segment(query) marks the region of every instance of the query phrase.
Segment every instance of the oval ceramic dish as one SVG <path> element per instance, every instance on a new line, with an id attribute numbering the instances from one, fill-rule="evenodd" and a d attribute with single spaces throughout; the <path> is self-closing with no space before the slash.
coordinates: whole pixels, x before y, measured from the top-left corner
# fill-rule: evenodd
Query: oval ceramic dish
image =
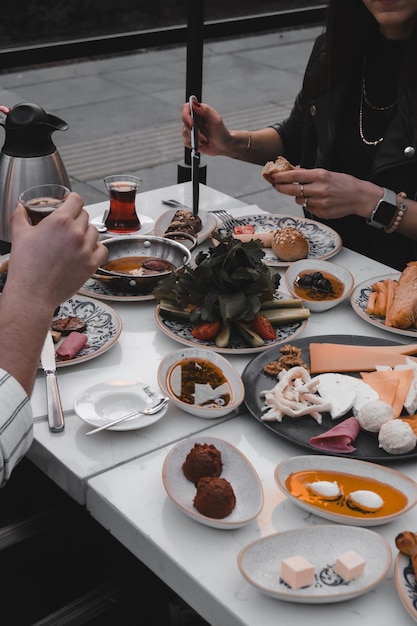
<path id="1" fill-rule="evenodd" d="M 262 486 L 256 471 L 246 457 L 235 447 L 224 440 L 202 435 L 196 435 L 180 442 L 172 448 L 166 457 L 163 465 L 162 476 L 164 486 L 169 497 L 181 511 L 194 520 L 210 527 L 221 529 L 233 529 L 241 527 L 255 518 L 262 509 L 264 499 Z M 236 498 L 236 505 L 233 511 L 226 517 L 222 519 L 210 518 L 199 513 L 193 505 L 196 489 L 195 485 L 185 477 L 182 467 L 187 455 L 196 443 L 213 445 L 220 451 L 223 464 L 221 477 L 229 481 L 234 491 Z"/>
<path id="2" fill-rule="evenodd" d="M 382 537 L 372 531 L 349 526 L 321 525 L 286 531 L 265 537 L 250 544 L 241 550 L 238 556 L 238 566 L 245 579 L 261 592 L 271 597 L 286 601 L 300 603 L 332 603 L 344 601 L 366 593 L 379 584 L 386 576 L 390 566 L 392 557 L 389 545 Z M 315 568 L 315 581 L 313 585 L 294 590 L 281 579 L 279 574 L 282 560 L 296 555 L 303 555 Z M 364 558 L 366 562 L 364 573 L 349 582 L 344 582 L 334 570 L 336 558 L 349 550 L 354 550 Z"/>
<path id="3" fill-rule="evenodd" d="M 397 592 L 403 605 L 415 622 L 417 622 L 417 583 L 410 557 L 402 553 L 398 553 L 395 563 L 395 581 Z"/>
<path id="4" fill-rule="evenodd" d="M 392 521 L 416 505 L 417 501 L 417 483 L 400 472 L 372 463 L 346 458 L 339 458 L 336 465 L 334 457 L 326 456 L 305 455 L 290 458 L 280 463 L 275 469 L 274 476 L 278 487 L 295 503 L 300 507 L 308 511 L 331 521 L 354 526 L 370 526 L 381 525 Z M 367 478 L 386 484 L 402 493 L 406 499 L 406 504 L 395 513 L 385 515 L 382 508 L 375 513 L 369 512 L 357 513 L 353 515 L 351 510 L 346 504 L 345 493 L 338 503 L 339 512 L 328 510 L 321 506 L 303 500 L 293 495 L 288 489 L 286 483 L 288 477 L 292 474 L 305 471 L 321 471 L 352 475 L 352 476 L 363 479 L 365 485 Z M 316 500 L 323 502 L 323 497 Z M 363 485 L 362 489 L 370 489 Z"/>
<path id="5" fill-rule="evenodd" d="M 217 220 L 214 214 L 206 211 L 200 211 L 199 214 L 202 224 L 202 229 L 196 234 L 198 246 L 204 241 L 205 241 L 217 227 Z M 178 209 L 170 209 L 161 215 L 156 221 L 154 227 L 154 235 L 161 237 L 165 234 L 167 229 L 171 222 L 173 217 Z"/>

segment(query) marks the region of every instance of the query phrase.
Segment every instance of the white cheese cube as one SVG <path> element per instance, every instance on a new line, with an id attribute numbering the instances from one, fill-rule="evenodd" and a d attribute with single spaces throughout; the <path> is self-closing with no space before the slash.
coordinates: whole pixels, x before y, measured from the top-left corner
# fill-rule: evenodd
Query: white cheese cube
<path id="1" fill-rule="evenodd" d="M 337 557 L 334 570 L 344 581 L 350 581 L 359 576 L 363 573 L 366 563 L 362 556 L 353 550 L 350 550 Z"/>
<path id="2" fill-rule="evenodd" d="M 314 581 L 314 567 L 308 560 L 301 556 L 297 555 L 297 556 L 290 557 L 281 561 L 281 567 L 280 576 L 288 585 L 294 589 L 297 589 L 311 585 Z"/>

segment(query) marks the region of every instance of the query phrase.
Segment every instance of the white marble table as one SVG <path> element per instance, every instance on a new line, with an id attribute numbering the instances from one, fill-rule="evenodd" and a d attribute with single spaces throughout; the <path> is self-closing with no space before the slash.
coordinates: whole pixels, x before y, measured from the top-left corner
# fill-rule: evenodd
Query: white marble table
<path id="1" fill-rule="evenodd" d="M 156 387 L 158 364 L 164 355 L 182 347 L 179 343 L 164 335 L 157 327 L 154 320 L 154 303 L 150 301 L 138 302 L 106 302 L 118 312 L 122 320 L 122 332 L 116 344 L 110 350 L 96 358 L 74 366 L 59 368 L 58 373 L 59 386 L 66 420 L 65 430 L 61 433 L 51 433 L 47 427 L 45 383 L 43 373 L 38 374 L 32 397 L 34 417 L 34 441 L 28 455 L 33 462 L 80 503 L 84 503 L 86 483 L 89 478 L 207 427 L 207 421 L 189 415 L 170 405 L 164 419 L 145 429 L 125 432 L 104 431 L 91 437 L 84 436 L 89 428 L 73 411 L 74 400 L 84 390 L 94 384 L 118 378 L 139 380 Z M 385 331 L 374 328 L 352 313 L 347 302 L 326 313 L 312 316 L 301 336 L 311 336 L 325 334 L 345 334 L 370 335 L 383 338 L 393 337 Z M 155 219 L 167 209 L 160 200 L 174 198 L 189 205 L 191 200 L 191 183 L 182 184 L 138 194 L 138 211 Z M 334 258 L 335 262 L 346 265 L 354 273 L 356 283 L 386 273 L 389 268 L 343 248 Z M 246 204 L 201 184 L 201 210 L 213 210 L 220 208 L 241 212 L 247 210 Z M 101 215 L 106 206 L 105 202 L 86 207 L 92 218 Z M 241 372 L 249 359 L 244 355 L 229 358 Z"/>
<path id="2" fill-rule="evenodd" d="M 265 503 L 259 516 L 244 527 L 234 530 L 221 530 L 207 527 L 189 518 L 173 504 L 166 494 L 162 481 L 162 465 L 171 445 L 158 450 L 90 480 L 87 491 L 87 510 L 124 545 L 191 605 L 213 626 L 288 626 L 292 624 L 299 626 L 385 626 L 392 624 L 411 626 L 414 622 L 402 605 L 396 591 L 393 578 L 393 566 L 383 582 L 370 592 L 352 600 L 334 604 L 314 605 L 290 603 L 267 597 L 251 586 L 243 577 L 238 568 L 237 555 L 241 549 L 256 539 L 276 532 L 331 523 L 299 508 L 281 493 L 275 483 L 273 470 L 282 459 L 303 454 L 304 450 L 274 435 L 251 416 L 245 415 L 213 427 L 198 435 L 204 443 L 204 435 L 225 440 L 237 447 L 249 460 L 258 472 L 264 489 Z M 417 516 L 414 508 L 392 523 L 369 528 L 387 538 L 395 558 L 396 551 L 394 540 L 399 531 L 417 528 Z M 417 480 L 417 469 L 414 462 L 392 465 Z"/>
<path id="3" fill-rule="evenodd" d="M 256 537 L 279 530 L 320 522 L 319 518 L 303 513 L 281 496 L 273 480 L 273 470 L 280 459 L 303 452 L 295 445 L 279 440 L 247 414 L 212 422 L 194 417 L 170 406 L 163 420 L 145 429 L 125 432 L 103 432 L 91 437 L 84 436 L 89 427 L 73 413 L 73 403 L 78 394 L 93 384 L 115 378 L 134 378 L 152 385 L 157 385 L 156 372 L 160 359 L 167 353 L 180 348 L 180 344 L 167 337 L 155 327 L 153 302 L 113 302 L 112 306 L 121 316 L 123 329 L 117 344 L 96 359 L 58 370 L 59 384 L 66 417 L 66 427 L 63 433 L 51 434 L 47 428 L 44 377 L 39 372 L 32 399 L 35 418 L 34 441 L 28 457 L 79 503 L 85 503 L 92 514 L 124 544 L 192 605 L 214 626 L 267 626 L 278 623 L 288 624 L 291 619 L 298 623 L 333 624 L 336 619 L 342 624 L 360 624 L 411 623 L 393 591 L 392 575 L 374 592 L 342 605 L 315 607 L 285 604 L 262 596 L 245 583 L 237 568 L 236 556 L 240 548 Z M 242 529 L 226 532 L 203 527 L 181 514 L 167 498 L 161 482 L 161 467 L 169 447 L 181 439 L 206 430 L 237 445 L 252 462 L 261 476 L 265 492 L 265 506 L 258 519 Z M 351 334 L 392 339 L 392 334 L 369 325 L 352 312 L 348 302 L 326 313 L 312 316 L 300 337 L 328 334 Z M 139 212 L 156 218 L 167 209 L 160 200 L 174 198 L 187 204 L 191 202 L 191 184 L 186 183 L 138 195 Z M 349 267 L 357 282 L 389 272 L 389 268 L 343 248 L 333 260 Z M 201 186 L 201 210 L 225 209 L 240 211 L 248 210 L 243 203 L 207 187 Z M 396 532 L 407 527 L 415 527 L 415 512 L 410 512 L 399 521 L 379 530 L 391 541 Z M 243 355 L 229 357 L 240 372 L 251 358 Z M 87 207 L 92 218 L 102 214 L 106 202 Z"/>

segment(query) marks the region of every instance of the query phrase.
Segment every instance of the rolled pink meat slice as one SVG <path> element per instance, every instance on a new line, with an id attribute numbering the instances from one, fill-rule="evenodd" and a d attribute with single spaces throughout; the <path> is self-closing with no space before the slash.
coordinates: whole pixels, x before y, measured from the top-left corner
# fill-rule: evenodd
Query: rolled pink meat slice
<path id="1" fill-rule="evenodd" d="M 309 443 L 312 446 L 323 451 L 342 453 L 347 453 L 355 451 L 356 448 L 352 445 L 359 433 L 360 427 L 358 420 L 354 417 L 351 417 L 346 419 L 329 430 L 317 436 L 310 438 Z"/>
<path id="2" fill-rule="evenodd" d="M 65 338 L 61 345 L 57 348 L 56 353 L 59 356 L 60 360 L 69 360 L 73 358 L 87 343 L 88 339 L 87 335 L 74 331 Z"/>

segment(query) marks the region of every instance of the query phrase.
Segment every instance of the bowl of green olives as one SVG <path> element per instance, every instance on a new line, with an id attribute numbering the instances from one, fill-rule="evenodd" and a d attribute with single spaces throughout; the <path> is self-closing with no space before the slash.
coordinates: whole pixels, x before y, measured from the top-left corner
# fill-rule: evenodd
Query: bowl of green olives
<path id="1" fill-rule="evenodd" d="M 303 304 L 313 312 L 321 312 L 330 309 L 344 301 L 350 296 L 354 286 L 354 279 L 350 271 L 343 267 L 329 261 L 324 261 L 312 259 L 304 259 L 290 264 L 286 272 L 285 279 L 287 288 L 292 296 L 302 298 Z"/>

